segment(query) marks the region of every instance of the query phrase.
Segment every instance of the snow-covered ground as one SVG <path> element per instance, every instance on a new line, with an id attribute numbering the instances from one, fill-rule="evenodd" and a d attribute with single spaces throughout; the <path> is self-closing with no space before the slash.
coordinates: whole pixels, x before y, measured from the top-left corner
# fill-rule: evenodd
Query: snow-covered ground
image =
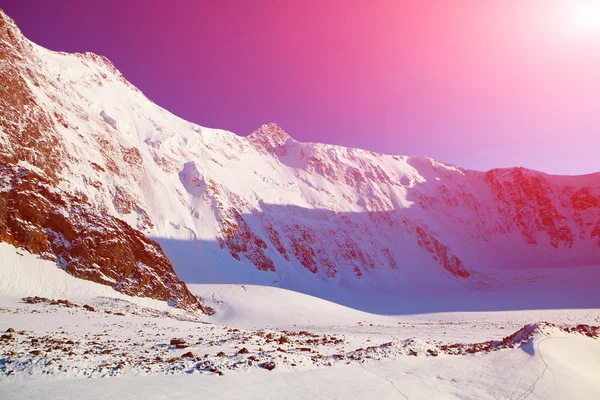
<path id="1" fill-rule="evenodd" d="M 0 192 L 18 208 L 13 181 L 19 176 L 57 174 L 43 191 L 63 194 L 68 204 L 84 198 L 86 216 L 120 218 L 160 244 L 178 276 L 217 313 L 207 316 L 174 309 L 161 301 L 125 296 L 106 286 L 74 278 L 50 262 L 0 242 L 0 399 L 70 398 L 325 398 L 600 399 L 600 267 L 600 174 L 563 178 L 521 169 L 471 171 L 423 157 L 392 156 L 324 144 L 297 142 L 274 124 L 264 125 L 247 137 L 185 121 L 154 104 L 124 78 L 108 60 L 90 53 L 74 55 L 49 51 L 29 42 L 0 10 L 2 56 L 0 69 L 7 71 L 16 92 L 5 91 L 0 138 L 0 152 L 12 173 L 0 182 Z M 27 247 L 30 232 L 52 242 L 51 251 L 36 250 L 70 268 L 101 270 L 93 259 L 83 264 L 64 234 L 85 235 L 68 207 L 56 209 L 60 223 L 37 219 L 33 199 L 40 191 L 37 184 L 26 190 L 25 214 L 11 211 L 14 232 L 1 225 L 5 240 Z M 24 140 L 23 132 L 40 133 L 40 140 Z M 146 284 L 149 288 L 162 278 L 155 274 Z M 110 246 L 100 256 L 113 255 Z"/>
<path id="2" fill-rule="evenodd" d="M 439 358 L 412 357 L 378 363 L 365 363 L 295 372 L 274 370 L 270 372 L 259 371 L 241 372 L 222 376 L 191 374 L 160 376 L 110 378 L 110 381 L 89 379 L 21 381 L 10 384 L 2 383 L 0 387 L 6 399 L 19 398 L 49 398 L 74 399 L 87 398 L 110 399 L 145 399 L 152 398 L 173 399 L 206 398 L 283 399 L 495 399 L 596 399 L 600 396 L 598 373 L 600 367 L 600 342 L 582 338 L 544 338 L 536 341 L 536 353 L 532 355 L 518 349 L 493 354 L 461 357 Z"/>
<path id="3" fill-rule="evenodd" d="M 398 313 L 385 315 L 360 311 L 305 294 L 272 287 L 244 285 L 190 285 L 190 289 L 217 310 L 211 317 L 186 313 L 159 302 L 124 296 L 105 286 L 73 278 L 52 263 L 0 243 L 0 331 L 12 330 L 0 343 L 0 392 L 2 399 L 58 398 L 121 398 L 125 399 L 172 398 L 319 398 L 428 399 L 432 398 L 491 399 L 594 399 L 600 397 L 600 340 L 592 337 L 600 333 L 592 327 L 600 325 L 600 309 L 531 309 L 496 311 L 402 312 L 407 296 L 397 298 Z M 21 299 L 32 295 L 49 299 L 32 305 Z M 444 294 L 431 295 L 430 304 L 444 301 Z M 501 292 L 487 294 L 501 302 Z M 182 339 L 179 347 L 171 344 L 173 339 Z M 371 304 L 390 300 L 371 298 Z M 575 328 L 582 323 L 591 327 Z"/>

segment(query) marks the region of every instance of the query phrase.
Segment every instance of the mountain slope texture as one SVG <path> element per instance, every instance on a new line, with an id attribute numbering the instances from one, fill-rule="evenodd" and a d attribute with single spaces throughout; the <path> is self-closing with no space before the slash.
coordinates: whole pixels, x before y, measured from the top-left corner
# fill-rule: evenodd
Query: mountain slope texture
<path id="1" fill-rule="evenodd" d="M 582 266 L 600 263 L 600 174 L 581 176 L 553 176 L 521 168 L 473 171 L 422 157 L 393 156 L 330 145 L 297 142 L 275 124 L 264 125 L 246 138 L 221 130 L 205 128 L 178 118 L 150 101 L 105 58 L 92 54 L 68 54 L 46 50 L 26 40 L 10 18 L 0 11 L 0 240 L 47 258 L 76 277 L 108 285 L 123 293 L 169 301 L 175 306 L 209 312 L 180 280 L 197 283 L 251 283 L 280 286 L 305 291 L 316 286 L 395 291 L 418 287 L 484 288 L 505 284 L 501 277 L 505 269 Z"/>

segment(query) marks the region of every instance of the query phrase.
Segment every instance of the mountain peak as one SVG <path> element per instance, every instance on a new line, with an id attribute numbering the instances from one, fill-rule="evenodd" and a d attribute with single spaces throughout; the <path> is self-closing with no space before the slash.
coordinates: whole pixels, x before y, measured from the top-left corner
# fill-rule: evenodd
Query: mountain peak
<path id="1" fill-rule="evenodd" d="M 275 123 L 271 122 L 263 125 L 257 129 L 248 136 L 249 140 L 254 144 L 259 146 L 270 152 L 278 148 L 282 147 L 290 140 L 294 141 L 282 128 Z"/>
<path id="2" fill-rule="evenodd" d="M 250 137 L 259 137 L 257 136 L 266 137 L 270 137 L 278 141 L 282 141 L 284 143 L 291 138 L 279 125 L 273 122 L 269 122 L 271 123 L 264 124 L 257 129 L 251 133 Z"/>

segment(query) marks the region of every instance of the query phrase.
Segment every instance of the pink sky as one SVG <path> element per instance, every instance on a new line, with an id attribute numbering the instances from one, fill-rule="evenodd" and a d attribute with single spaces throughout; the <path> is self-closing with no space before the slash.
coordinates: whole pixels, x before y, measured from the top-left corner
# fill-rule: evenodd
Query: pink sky
<path id="1" fill-rule="evenodd" d="M 575 3 L 586 1 L 600 9 L 600 0 L 535 0 L 296 1 L 134 1 L 8 0 L 1 5 L 30 39 L 50 49 L 70 51 L 91 51 L 108 56 L 127 78 L 160 105 L 182 117 L 205 126 L 228 129 L 244 136 L 265 122 L 276 122 L 297 140 L 323 142 L 404 155 L 423 155 L 470 168 L 481 169 L 519 165 L 552 173 L 573 174 L 600 171 L 600 17 L 597 24 L 584 13 L 587 25 L 571 16 Z"/>

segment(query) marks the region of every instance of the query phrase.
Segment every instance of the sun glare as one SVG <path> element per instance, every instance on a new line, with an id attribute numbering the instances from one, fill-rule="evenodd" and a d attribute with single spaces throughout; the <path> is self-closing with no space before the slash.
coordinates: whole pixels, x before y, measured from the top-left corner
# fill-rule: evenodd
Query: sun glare
<path id="1" fill-rule="evenodd" d="M 600 38 L 600 0 L 583 0 L 577 1 L 573 0 L 566 3 L 562 17 L 567 29 L 577 34 L 590 35 L 596 35 Z"/>

